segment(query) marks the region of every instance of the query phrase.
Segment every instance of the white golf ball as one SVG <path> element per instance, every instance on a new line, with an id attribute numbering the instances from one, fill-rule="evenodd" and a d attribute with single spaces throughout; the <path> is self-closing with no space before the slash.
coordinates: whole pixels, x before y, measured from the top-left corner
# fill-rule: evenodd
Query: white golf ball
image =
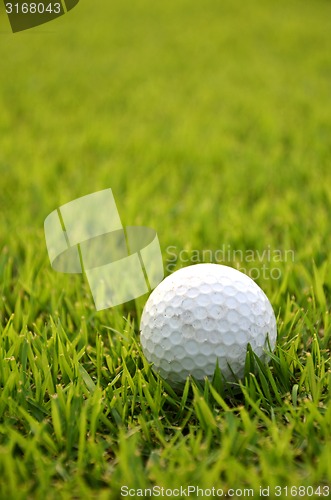
<path id="1" fill-rule="evenodd" d="M 180 269 L 165 279 L 154 289 L 146 303 L 141 317 L 141 342 L 146 359 L 153 364 L 153 368 L 172 385 L 179 386 L 186 381 L 187 376 L 192 375 L 195 379 L 203 381 L 205 377 L 212 378 L 217 361 L 225 380 L 233 381 L 233 374 L 240 379 L 243 375 L 248 343 L 260 359 L 267 362 L 268 356 L 265 351 L 275 347 L 277 333 L 276 320 L 271 304 L 263 291 L 251 278 L 235 269 L 227 266 L 214 264 L 198 264 Z"/>

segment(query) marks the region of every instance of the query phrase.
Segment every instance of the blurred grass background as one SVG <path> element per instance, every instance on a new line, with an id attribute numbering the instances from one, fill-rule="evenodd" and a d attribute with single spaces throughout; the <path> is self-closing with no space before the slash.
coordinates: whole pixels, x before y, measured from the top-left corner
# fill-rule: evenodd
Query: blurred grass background
<path id="1" fill-rule="evenodd" d="M 296 262 L 281 262 L 281 282 L 257 280 L 270 296 L 281 321 L 292 294 L 300 307 L 308 307 L 313 286 L 322 304 L 324 313 L 330 303 L 331 273 L 330 269 L 331 147 L 331 3 L 326 0 L 286 0 L 261 2 L 174 0 L 160 3 L 147 0 L 132 3 L 115 0 L 82 2 L 71 12 L 47 25 L 12 35 L 2 7 L 0 21 L 0 201 L 1 283 L 2 289 L 1 322 L 4 326 L 14 311 L 17 332 L 25 325 L 41 327 L 57 311 L 69 333 L 82 328 L 79 318 L 88 312 L 97 331 L 101 321 L 121 329 L 122 309 L 95 314 L 89 293 L 79 277 L 69 277 L 54 273 L 48 263 L 43 232 L 43 220 L 55 208 L 77 197 L 108 187 L 112 188 L 124 224 L 150 226 L 157 230 L 163 251 L 170 245 L 190 249 L 218 249 L 225 243 L 236 249 L 293 249 Z M 312 325 L 318 323 L 319 307 L 309 317 Z"/>
<path id="2" fill-rule="evenodd" d="M 125 220 L 167 218 L 167 234 L 186 235 L 189 226 L 194 235 L 203 224 L 209 244 L 231 236 L 231 227 L 236 226 L 234 233 L 247 238 L 256 232 L 281 244 L 285 233 L 299 222 L 301 237 L 311 238 L 317 221 L 322 224 L 320 235 L 324 233 L 330 201 L 328 186 L 330 143 L 330 1 L 251 2 L 247 5 L 226 1 L 189 2 L 184 0 L 159 5 L 143 0 L 137 6 L 122 2 L 83 2 L 67 15 L 43 27 L 13 35 L 3 35 L 1 47 L 1 156 L 2 194 L 6 217 L 16 224 L 39 225 L 50 210 L 68 200 L 106 186 L 113 188 Z M 270 235 L 255 224 L 264 218 L 266 226 L 276 226 Z"/>

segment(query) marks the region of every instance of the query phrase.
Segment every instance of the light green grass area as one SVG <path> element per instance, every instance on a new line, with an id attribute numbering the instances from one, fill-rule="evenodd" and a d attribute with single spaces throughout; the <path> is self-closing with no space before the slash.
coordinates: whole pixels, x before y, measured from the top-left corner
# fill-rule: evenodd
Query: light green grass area
<path id="1" fill-rule="evenodd" d="M 330 335 L 331 279 L 331 3 L 326 0 L 249 1 L 228 0 L 106 1 L 83 2 L 57 21 L 13 36 L 1 9 L 0 14 L 0 290 L 0 499 L 119 499 L 121 486 L 136 488 L 195 486 L 222 488 L 225 495 L 235 489 L 253 489 L 257 499 L 260 487 L 271 487 L 271 499 L 282 488 L 280 498 L 325 496 L 331 481 Z M 182 393 L 176 393 L 154 373 L 142 355 L 139 338 L 139 320 L 146 298 L 97 313 L 87 283 L 81 276 L 58 274 L 49 267 L 42 222 L 53 209 L 73 199 L 111 186 L 124 225 L 146 225 L 158 231 L 165 266 L 169 266 L 169 251 L 192 256 L 196 250 L 215 252 L 224 247 L 247 252 L 280 251 L 283 256 L 277 263 L 266 259 L 240 263 L 246 270 L 277 269 L 278 280 L 260 273 L 256 280 L 269 297 L 278 319 L 278 343 L 269 365 L 262 365 L 248 353 L 245 380 L 225 392 L 219 373 L 203 387 L 189 380 Z M 230 258 L 225 263 L 236 266 L 238 262 Z M 175 268 L 192 263 L 177 261 Z"/>

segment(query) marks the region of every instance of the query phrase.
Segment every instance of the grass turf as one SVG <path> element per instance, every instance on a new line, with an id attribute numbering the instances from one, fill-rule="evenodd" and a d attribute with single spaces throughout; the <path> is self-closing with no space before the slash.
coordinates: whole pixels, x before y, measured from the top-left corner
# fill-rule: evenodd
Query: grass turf
<path id="1" fill-rule="evenodd" d="M 84 3 L 59 20 L 29 32 L 12 35 L 1 15 L 0 169 L 1 173 L 0 338 L 0 498 L 119 498 L 122 484 L 134 488 L 198 485 L 202 488 L 252 489 L 257 497 L 261 486 L 270 488 L 273 495 L 300 496 L 296 486 L 313 487 L 314 496 L 325 496 L 331 479 L 330 338 L 330 232 L 331 184 L 330 161 L 331 106 L 330 97 L 331 4 L 327 1 L 233 2 L 171 0 L 163 4 L 143 0 L 137 6 L 117 1 Z M 87 286 L 82 277 L 60 275 L 51 270 L 44 245 L 43 220 L 54 208 L 77 197 L 111 186 L 124 224 L 152 226 L 158 231 L 166 267 L 172 252 L 186 251 L 185 257 L 204 249 L 215 252 L 224 245 L 243 251 L 292 250 L 294 258 L 266 263 L 280 272 L 279 280 L 261 275 L 256 279 L 270 298 L 277 315 L 279 339 L 269 367 L 262 366 L 248 354 L 246 376 L 241 385 L 225 393 L 219 377 L 202 387 L 188 381 L 183 394 L 176 394 L 152 372 L 142 355 L 139 343 L 139 319 L 145 298 L 97 314 Z M 248 272 L 265 264 L 257 259 L 243 263 Z M 299 490 L 307 496 L 312 490 Z"/>

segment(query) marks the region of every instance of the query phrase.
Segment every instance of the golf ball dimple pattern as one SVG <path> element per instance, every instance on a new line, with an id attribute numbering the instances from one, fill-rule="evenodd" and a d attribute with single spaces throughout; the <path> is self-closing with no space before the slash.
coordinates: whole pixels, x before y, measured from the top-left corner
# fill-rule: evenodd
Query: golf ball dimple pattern
<path id="1" fill-rule="evenodd" d="M 250 344 L 254 352 L 263 360 L 267 360 L 266 350 L 274 349 L 277 333 L 275 316 L 270 302 L 260 287 L 248 276 L 230 267 L 216 264 L 197 264 L 179 270 L 166 278 L 151 294 L 144 308 L 141 320 L 141 341 L 144 353 L 148 361 L 153 363 L 153 369 L 175 386 L 183 384 L 189 374 L 200 380 L 213 377 L 217 361 L 224 377 L 229 381 L 233 380 L 233 374 L 239 378 L 243 376 L 247 345 Z"/>

